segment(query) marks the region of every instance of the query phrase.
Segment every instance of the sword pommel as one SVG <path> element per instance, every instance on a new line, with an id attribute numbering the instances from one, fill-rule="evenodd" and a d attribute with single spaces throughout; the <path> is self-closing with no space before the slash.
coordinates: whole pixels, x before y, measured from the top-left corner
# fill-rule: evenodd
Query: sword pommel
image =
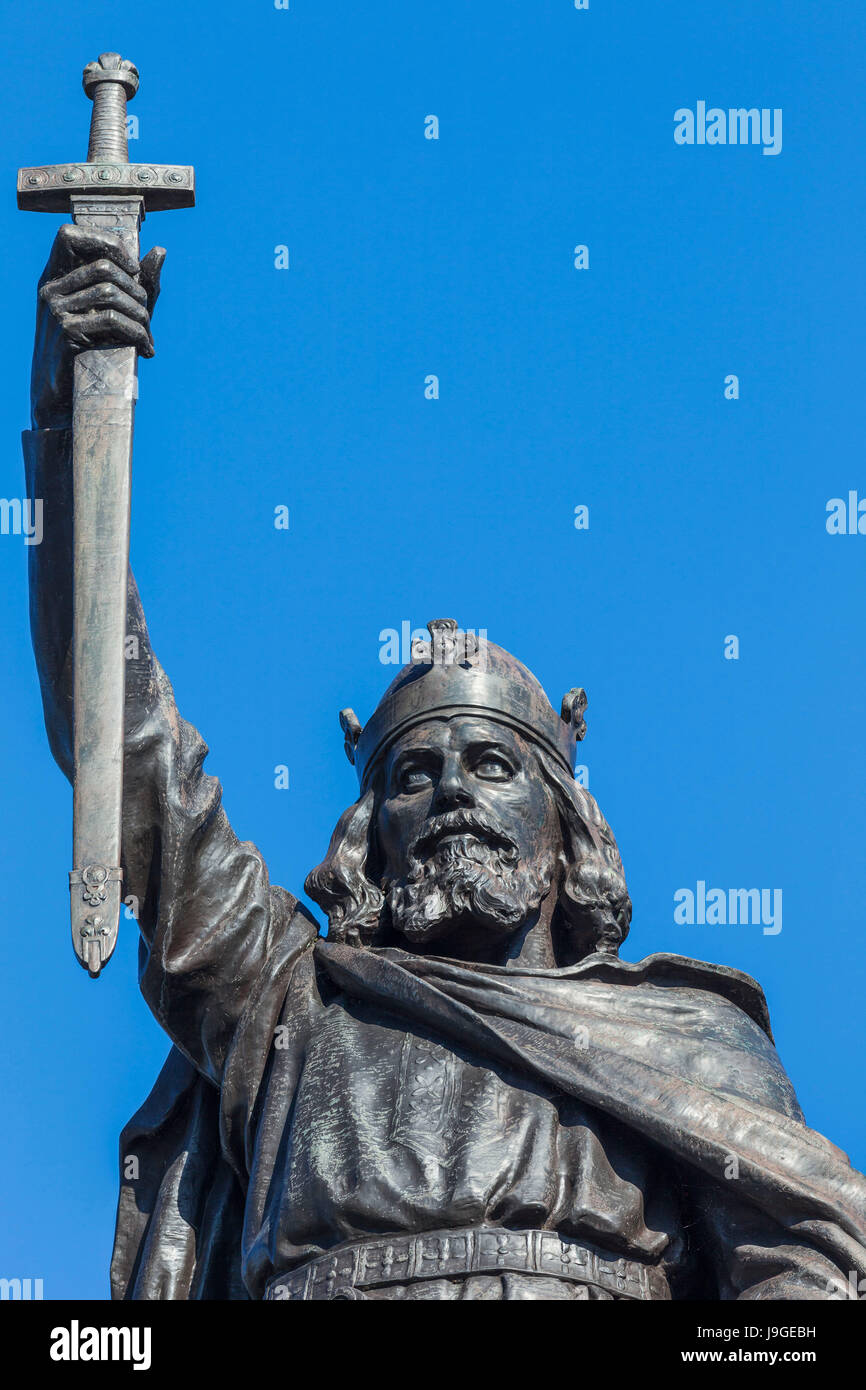
<path id="1" fill-rule="evenodd" d="M 100 55 L 97 61 L 87 64 L 83 72 L 83 84 L 85 92 L 93 99 L 100 84 L 105 83 L 121 84 L 128 99 L 132 99 L 138 89 L 140 79 L 136 66 L 116 53 L 107 52 Z"/>
<path id="2" fill-rule="evenodd" d="M 95 162 L 116 160 L 124 164 L 128 163 L 128 148 L 126 128 L 128 100 L 133 98 L 139 87 L 139 74 L 134 64 L 121 58 L 118 53 L 102 53 L 98 60 L 87 65 L 83 73 L 83 88 L 94 104 L 91 117 L 88 162 Z"/>

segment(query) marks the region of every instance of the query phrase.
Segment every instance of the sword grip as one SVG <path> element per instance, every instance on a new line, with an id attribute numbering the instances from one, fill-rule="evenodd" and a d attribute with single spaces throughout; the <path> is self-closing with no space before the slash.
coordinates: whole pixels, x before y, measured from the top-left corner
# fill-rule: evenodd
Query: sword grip
<path id="1" fill-rule="evenodd" d="M 88 151 L 88 163 L 108 162 L 128 164 L 128 144 L 126 131 L 127 101 L 133 97 L 138 88 L 139 76 L 135 66 L 115 53 L 103 53 L 97 61 L 84 68 L 83 81 L 85 92 L 93 100 Z"/>

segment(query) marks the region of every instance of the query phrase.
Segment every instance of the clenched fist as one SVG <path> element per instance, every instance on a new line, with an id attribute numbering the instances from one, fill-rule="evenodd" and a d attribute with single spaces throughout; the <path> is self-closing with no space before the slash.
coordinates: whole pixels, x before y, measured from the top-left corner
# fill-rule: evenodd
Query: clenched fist
<path id="1" fill-rule="evenodd" d="M 92 348 L 134 346 L 144 358 L 155 355 L 149 322 L 158 296 L 165 249 L 155 246 L 139 264 L 117 233 L 65 224 L 60 228 L 39 284 L 36 331 L 31 382 L 31 413 L 33 429 L 68 427 L 71 423 L 72 407 L 73 359 L 78 352 Z"/>

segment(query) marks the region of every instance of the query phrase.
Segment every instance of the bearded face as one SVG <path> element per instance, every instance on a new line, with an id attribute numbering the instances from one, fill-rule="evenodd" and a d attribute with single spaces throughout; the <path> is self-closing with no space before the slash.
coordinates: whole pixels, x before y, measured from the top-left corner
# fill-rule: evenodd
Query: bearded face
<path id="1" fill-rule="evenodd" d="M 408 732 L 390 749 L 383 771 L 385 786 L 376 822 L 382 865 L 382 886 L 392 926 L 415 946 L 442 937 L 510 936 L 534 919 L 557 882 L 562 859 L 559 821 L 552 797 L 539 771 L 533 747 L 504 725 L 483 718 L 456 717 L 431 721 Z"/>

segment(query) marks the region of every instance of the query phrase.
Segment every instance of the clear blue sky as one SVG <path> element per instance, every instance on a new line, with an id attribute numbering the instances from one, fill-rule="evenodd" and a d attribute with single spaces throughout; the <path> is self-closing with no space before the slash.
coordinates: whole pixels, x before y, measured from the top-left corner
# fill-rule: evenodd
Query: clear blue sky
<path id="1" fill-rule="evenodd" d="M 379 662 L 380 631 L 450 615 L 514 651 L 538 674 L 555 702 L 575 683 L 587 687 L 589 784 L 617 834 L 636 911 L 626 958 L 667 950 L 729 964 L 758 976 L 768 995 L 779 1047 L 809 1121 L 866 1167 L 862 1079 L 864 985 L 864 536 L 828 536 L 826 501 L 866 487 L 864 463 L 864 10 L 797 0 L 633 1 L 445 0 L 434 6 L 395 0 L 293 0 L 287 13 L 268 0 L 47 3 L 3 8 L 1 229 L 6 267 L 0 495 L 20 497 L 35 285 L 60 219 L 16 212 L 16 166 L 83 158 L 89 113 L 79 71 L 102 50 L 118 49 L 142 70 L 135 158 L 196 164 L 198 209 L 148 219 L 142 243 L 168 246 L 153 362 L 143 363 L 134 470 L 133 559 L 156 647 L 184 713 L 203 730 L 235 829 L 261 846 L 276 881 L 298 892 L 355 789 L 336 715 L 348 703 L 365 719 L 395 671 Z M 4 925 L 0 1276 L 43 1277 L 46 1296 L 105 1297 L 117 1184 L 117 1133 L 148 1092 L 169 1046 L 136 990 L 136 925 L 126 921 L 114 960 L 97 983 L 76 966 L 67 935 L 71 796 L 47 749 L 29 640 L 23 539 L 0 535 L 4 715 L 0 729 L 0 911 Z M 675 145 L 673 112 L 697 104 L 783 109 L 783 150 Z M 676 925 L 673 893 L 697 885 L 782 889 L 784 927 Z M 590 269 L 572 267 L 577 243 L 589 245 Z M 274 269 L 274 247 L 289 246 L 290 270 Z M 278 505 L 291 508 L 288 533 L 272 526 Z M 723 397 L 728 373 L 740 376 L 740 400 Z M 574 529 L 576 505 L 590 507 L 590 529 Z M 739 661 L 723 659 L 727 635 L 739 636 Z M 427 375 L 440 377 L 440 399 L 424 399 Z M 274 788 L 276 765 L 289 766 L 290 789 Z M 423 138 L 429 114 L 440 119 L 439 141 Z"/>

